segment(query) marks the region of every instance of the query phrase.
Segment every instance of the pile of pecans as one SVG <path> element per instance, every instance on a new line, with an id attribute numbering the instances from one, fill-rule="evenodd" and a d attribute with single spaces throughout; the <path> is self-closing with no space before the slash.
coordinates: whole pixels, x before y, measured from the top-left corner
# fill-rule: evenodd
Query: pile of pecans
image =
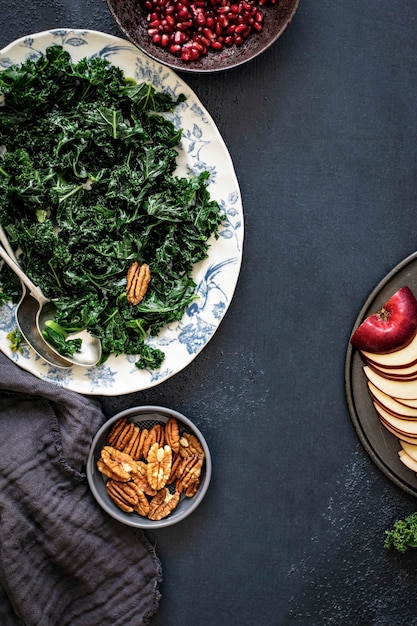
<path id="1" fill-rule="evenodd" d="M 261 7 L 266 4 L 275 4 L 277 0 L 141 0 L 147 12 L 148 34 L 154 44 L 161 46 L 185 62 L 195 61 L 202 57 L 206 56 L 209 51 L 219 51 L 232 46 L 241 46 L 246 38 L 253 33 L 259 32 L 263 30 L 264 15 Z"/>
<path id="2" fill-rule="evenodd" d="M 110 430 L 97 462 L 97 468 L 107 478 L 106 485 L 107 494 L 120 509 L 127 513 L 136 513 L 156 522 L 169 515 L 177 506 L 182 496 L 192 498 L 198 491 L 205 455 L 202 445 L 195 435 L 185 431 L 181 433 L 178 421 L 172 417 L 164 424 L 157 423 L 148 429 L 129 421 L 124 417 L 116 421 Z"/>

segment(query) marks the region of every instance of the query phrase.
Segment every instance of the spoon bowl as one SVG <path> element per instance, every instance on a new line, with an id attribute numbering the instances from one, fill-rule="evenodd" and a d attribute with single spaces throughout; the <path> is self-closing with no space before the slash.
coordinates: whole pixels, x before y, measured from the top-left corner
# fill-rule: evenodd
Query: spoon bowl
<path id="1" fill-rule="evenodd" d="M 71 356 L 63 356 L 48 342 L 43 337 L 43 331 L 48 320 L 53 320 L 56 312 L 56 307 L 29 278 L 14 259 L 7 252 L 4 247 L 0 244 L 0 256 L 19 278 L 25 287 L 25 292 L 18 306 L 17 319 L 23 335 L 36 352 L 45 358 L 35 347 L 34 342 L 44 353 L 53 354 L 60 359 L 60 367 L 69 367 L 74 364 L 87 367 L 96 365 L 100 361 L 102 353 L 101 341 L 85 330 L 69 335 L 67 339 L 81 338 L 82 342 L 80 350 Z M 45 351 L 45 346 L 37 343 L 38 335 L 42 338 L 43 343 L 50 349 Z M 26 288 L 29 292 L 29 300 Z"/>
<path id="2" fill-rule="evenodd" d="M 26 289 L 22 283 L 23 290 L 23 294 L 21 299 L 16 308 L 16 321 L 21 333 L 27 342 L 38 355 L 51 365 L 61 368 L 69 368 L 73 366 L 73 363 L 67 360 L 52 349 L 40 333 L 36 320 L 36 316 L 39 310 L 39 304 Z"/>
<path id="3" fill-rule="evenodd" d="M 38 327 L 35 322 L 36 316 L 39 306 L 37 302 L 26 289 L 25 285 L 21 280 L 22 292 L 22 296 L 16 308 L 15 312 L 17 325 L 23 337 L 35 352 L 35 353 L 52 366 L 60 368 L 70 368 L 73 364 L 52 350 L 39 331 Z M 0 241 L 9 256 L 17 263 L 17 259 L 1 224 L 0 225 Z"/>

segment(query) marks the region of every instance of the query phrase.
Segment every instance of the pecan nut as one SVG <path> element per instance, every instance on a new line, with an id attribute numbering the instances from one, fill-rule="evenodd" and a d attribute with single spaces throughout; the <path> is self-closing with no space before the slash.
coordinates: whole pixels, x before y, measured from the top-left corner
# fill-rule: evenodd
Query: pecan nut
<path id="1" fill-rule="evenodd" d="M 150 502 L 148 517 L 151 520 L 158 521 L 169 515 L 176 507 L 180 499 L 180 495 L 178 491 L 175 491 L 172 495 L 166 487 L 164 487 L 155 495 Z"/>
<path id="2" fill-rule="evenodd" d="M 176 418 L 170 417 L 165 425 L 165 436 L 166 442 L 171 448 L 176 455 L 179 451 L 180 445 L 180 435 L 178 422 Z"/>
<path id="3" fill-rule="evenodd" d="M 150 268 L 146 263 L 140 264 L 138 262 L 134 262 L 129 268 L 126 277 L 126 293 L 128 302 L 132 305 L 138 305 L 146 294 L 151 276 Z"/>
<path id="4" fill-rule="evenodd" d="M 200 442 L 196 436 L 185 431 L 181 436 L 180 441 L 180 447 L 179 451 L 181 456 L 185 458 L 192 455 L 197 454 L 200 458 L 204 459 L 204 451 L 202 446 Z"/>
<path id="5" fill-rule="evenodd" d="M 134 482 L 120 482 L 113 480 L 109 480 L 106 484 L 106 491 L 115 504 L 121 509 L 126 512 L 131 512 L 135 511 L 142 515 L 147 515 L 149 510 L 149 502 L 146 496 Z"/>
<path id="6" fill-rule="evenodd" d="M 172 451 L 169 445 L 165 445 L 164 447 L 160 447 L 158 441 L 152 445 L 147 458 L 147 478 L 150 486 L 156 490 L 160 490 L 166 485 L 171 473 L 172 461 Z"/>
<path id="7" fill-rule="evenodd" d="M 176 487 L 179 493 L 190 494 L 194 495 L 199 484 L 203 463 L 203 459 L 196 453 L 183 459 L 177 471 L 178 479 L 176 483 Z"/>
<path id="8" fill-rule="evenodd" d="M 125 451 L 129 453 L 126 449 L 128 445 L 132 435 L 134 431 L 135 425 L 131 422 L 127 422 L 119 432 L 118 436 L 113 446 L 111 446 L 121 451 Z"/>
<path id="9" fill-rule="evenodd" d="M 133 427 L 130 431 L 129 435 L 130 434 L 129 438 L 126 437 L 123 447 L 123 451 L 131 456 L 135 461 L 135 456 L 137 448 L 140 438 L 140 428 L 132 423 Z"/>
<path id="10" fill-rule="evenodd" d="M 126 417 L 122 418 L 119 418 L 112 426 L 107 436 L 106 440 L 106 444 L 113 447 L 117 447 L 117 441 L 127 422 Z"/>
<path id="11" fill-rule="evenodd" d="M 159 446 L 163 446 L 165 437 L 164 436 L 164 432 L 163 428 L 161 424 L 155 424 L 149 431 L 148 435 L 143 443 L 142 454 L 145 459 L 148 457 L 149 452 L 151 448 L 154 443 L 158 443 Z"/>
<path id="12" fill-rule="evenodd" d="M 113 480 L 109 480 L 106 484 L 106 490 L 111 499 L 123 510 L 127 512 L 134 512 L 134 506 L 137 502 L 137 492 L 130 485 L 130 483 L 124 483 Z"/>
<path id="13" fill-rule="evenodd" d="M 143 461 L 138 461 L 137 464 L 138 473 L 131 478 L 139 488 L 147 495 L 152 496 L 156 495 L 157 491 L 156 489 L 152 488 L 149 484 L 147 476 L 147 463 Z"/>
<path id="14" fill-rule="evenodd" d="M 130 480 L 132 476 L 138 472 L 137 463 L 133 460 L 131 456 L 110 446 L 104 446 L 101 452 L 101 456 L 97 463 L 97 467 L 103 474 L 120 481 L 126 482 Z"/>
<path id="15" fill-rule="evenodd" d="M 177 478 L 177 475 L 178 469 L 182 461 L 182 457 L 181 456 L 177 454 L 178 455 L 173 455 L 172 459 L 172 463 L 170 475 L 167 481 L 167 485 L 168 484 L 174 483 Z"/>

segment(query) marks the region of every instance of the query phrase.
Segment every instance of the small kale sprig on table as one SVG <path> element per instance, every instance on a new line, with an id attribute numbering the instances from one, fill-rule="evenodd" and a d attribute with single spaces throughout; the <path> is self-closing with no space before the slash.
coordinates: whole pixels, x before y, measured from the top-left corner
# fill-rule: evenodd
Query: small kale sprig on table
<path id="1" fill-rule="evenodd" d="M 27 273 L 58 306 L 56 322 L 63 334 L 85 327 L 102 340 L 104 361 L 110 354 L 138 354 L 137 367 L 152 369 L 159 367 L 164 357 L 163 353 L 146 345 L 147 335 L 156 335 L 164 325 L 181 319 L 186 308 L 196 297 L 196 286 L 192 278 L 193 265 L 207 257 L 209 236 L 216 235 L 224 217 L 217 202 L 211 199 L 207 188 L 209 173 L 204 171 L 197 176 L 179 177 L 174 175 L 181 133 L 164 115 L 185 100 L 182 95 L 175 99 L 166 93 L 160 93 L 147 83 L 136 84 L 125 79 L 121 70 L 101 57 L 95 57 L 73 64 L 68 53 L 59 46 L 51 46 L 42 58 L 0 71 L 0 90 L 5 100 L 0 109 L 0 144 L 3 148 L 0 163 L 0 220 L 14 246 L 22 250 L 21 260 Z M 146 298 L 134 308 L 127 302 L 125 291 L 127 268 L 136 261 L 150 265 L 152 277 Z M 12 285 L 5 268 L 3 285 Z"/>
<path id="2" fill-rule="evenodd" d="M 417 511 L 402 519 L 400 519 L 394 522 L 392 529 L 386 530 L 385 535 L 384 548 L 393 548 L 402 553 L 406 552 L 409 547 L 413 548 L 417 547 Z"/>

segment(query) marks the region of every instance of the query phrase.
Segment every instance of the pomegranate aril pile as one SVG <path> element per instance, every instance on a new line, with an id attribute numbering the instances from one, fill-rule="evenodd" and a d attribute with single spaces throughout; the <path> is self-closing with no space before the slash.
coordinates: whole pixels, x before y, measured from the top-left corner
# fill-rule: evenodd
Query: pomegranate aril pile
<path id="1" fill-rule="evenodd" d="M 147 10 L 148 34 L 154 44 L 161 46 L 185 62 L 195 61 L 204 56 L 210 51 L 219 51 L 232 46 L 241 46 L 246 38 L 252 33 L 260 32 L 263 28 L 264 15 L 261 7 L 267 3 L 275 4 L 277 0 L 240 0 L 236 2 L 228 0 L 141 0 Z"/>

